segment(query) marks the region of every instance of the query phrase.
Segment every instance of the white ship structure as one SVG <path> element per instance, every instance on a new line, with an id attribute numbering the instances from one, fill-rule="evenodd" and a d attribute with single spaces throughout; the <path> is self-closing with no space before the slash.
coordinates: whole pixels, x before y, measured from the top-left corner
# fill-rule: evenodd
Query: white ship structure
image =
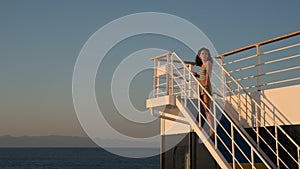
<path id="1" fill-rule="evenodd" d="M 153 88 L 155 92 L 152 98 L 147 99 L 146 105 L 151 111 L 152 115 L 160 117 L 161 148 L 160 163 L 160 169 L 187 169 L 232 168 L 236 169 L 245 168 L 253 169 L 269 168 L 276 169 L 283 168 L 300 169 L 300 101 L 300 30 L 295 32 L 274 38 L 231 51 L 213 57 L 213 68 L 211 76 L 212 94 L 208 93 L 201 85 L 192 72 L 195 68 L 195 63 L 184 61 L 174 52 L 169 52 L 152 58 L 154 65 Z M 211 99 L 209 112 L 212 119 L 208 123 L 199 93 L 201 87 Z"/>

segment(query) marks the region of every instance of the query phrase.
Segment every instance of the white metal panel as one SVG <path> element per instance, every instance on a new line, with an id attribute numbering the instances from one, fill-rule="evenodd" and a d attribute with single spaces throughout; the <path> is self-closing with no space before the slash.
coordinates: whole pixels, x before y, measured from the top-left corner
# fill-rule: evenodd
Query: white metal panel
<path id="1" fill-rule="evenodd" d="M 300 123 L 300 117 L 299 113 L 300 107 L 300 85 L 295 85 L 293 86 L 284 87 L 266 90 L 263 93 L 261 98 L 266 104 L 269 99 L 269 104 L 271 103 L 276 107 L 272 109 L 274 114 L 275 115 L 281 120 L 277 120 L 278 124 L 282 125 L 299 125 Z"/>

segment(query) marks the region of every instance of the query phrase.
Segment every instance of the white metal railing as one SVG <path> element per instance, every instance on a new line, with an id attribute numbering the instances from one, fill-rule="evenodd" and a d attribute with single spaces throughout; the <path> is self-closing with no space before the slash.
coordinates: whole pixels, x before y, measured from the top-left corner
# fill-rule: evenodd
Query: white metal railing
<path id="1" fill-rule="evenodd" d="M 263 63 L 255 63 L 248 60 L 254 58 L 256 61 L 261 59 L 256 59 L 258 56 L 258 54 L 252 55 L 248 57 L 245 57 L 233 60 L 229 62 L 223 63 L 223 65 L 231 65 L 242 61 L 246 61 L 250 63 L 244 66 L 244 67 L 233 70 L 228 71 L 231 77 L 235 76 L 232 74 L 236 73 L 243 74 L 243 71 L 247 71 L 249 69 L 256 68 L 271 65 L 269 66 L 275 67 L 276 70 L 271 70 L 263 72 L 254 72 L 253 73 L 254 69 L 252 71 L 252 75 L 244 77 L 234 78 L 242 87 L 244 89 L 248 92 L 252 89 L 260 89 L 257 87 L 265 87 L 270 86 L 287 84 L 288 83 L 300 81 L 300 77 L 289 77 L 285 79 L 275 80 L 260 84 L 242 85 L 241 82 L 245 84 L 250 84 L 249 81 L 255 81 L 255 79 L 261 78 L 264 82 L 264 76 L 269 76 L 269 79 L 276 79 L 271 77 L 285 77 L 285 75 L 299 76 L 300 70 L 300 65 L 294 64 L 290 67 L 286 64 L 288 66 L 276 68 L 277 67 L 272 65 L 279 63 L 283 66 L 282 61 L 288 61 L 292 63 L 297 63 L 296 59 L 300 59 L 300 43 L 289 45 L 282 47 L 273 48 L 269 50 L 263 52 L 261 51 L 260 57 L 261 57 L 279 52 L 285 52 L 289 49 L 294 49 L 293 53 L 291 53 L 287 56 L 280 56 L 280 58 L 273 58 L 271 56 L 267 58 L 271 58 Z M 264 99 L 264 101 L 260 101 L 261 106 L 270 114 L 273 114 L 273 119 L 283 125 L 291 125 L 290 121 L 285 117 L 283 113 L 282 113 L 266 98 L 264 94 L 260 94 Z M 227 82 L 229 84 L 236 83 L 229 79 L 228 78 Z M 232 90 L 237 91 L 237 88 L 232 88 Z M 225 55 L 221 53 L 221 56 L 225 57 Z M 293 73 L 294 70 L 297 73 Z M 258 47 L 256 44 L 256 48 Z M 230 52 L 227 56 L 229 56 Z M 239 52 L 235 53 L 238 54 Z"/>
<path id="2" fill-rule="evenodd" d="M 300 81 L 299 74 L 294 74 L 299 77 L 290 77 L 284 79 L 269 81 L 262 79 L 264 76 L 273 75 L 277 77 L 279 73 L 291 74 L 292 71 L 300 71 L 299 63 L 296 59 L 300 59 L 300 43 L 290 42 L 291 44 L 270 49 L 263 52 L 260 48 L 267 44 L 270 45 L 269 46 L 275 42 L 285 39 L 287 40 L 291 38 L 299 38 L 300 31 L 296 31 L 296 32 L 255 44 L 229 52 L 220 55 L 223 61 L 223 63 L 222 67 L 227 79 L 226 86 L 229 96 L 229 101 L 235 107 L 239 114 L 239 119 L 242 115 L 246 120 L 254 133 L 255 133 L 257 145 L 265 144 L 269 152 L 269 156 L 276 155 L 276 165 L 288 168 L 300 168 L 300 147 L 295 141 L 279 124 L 288 125 L 290 124 L 289 120 L 267 99 L 261 100 L 258 101 L 249 94 L 250 89 L 257 89 L 259 94 L 263 86 L 282 85 L 291 82 Z M 225 62 L 225 57 L 237 54 L 241 55 L 243 53 L 240 53 L 252 49 L 254 50 L 255 54 Z M 243 76 L 235 79 L 233 73 L 238 73 L 242 75 L 247 74 L 243 72 L 250 70 L 252 68 L 252 75 L 248 76 Z M 285 64 L 288 66 L 278 68 L 272 64 L 280 63 L 288 60 L 293 65 Z M 270 65 L 277 70 L 269 70 L 261 71 L 264 66 Z M 271 55 L 274 56 L 266 61 L 262 62 L 263 56 Z M 235 68 L 227 71 L 223 66 L 231 66 Z M 248 82 L 252 81 L 256 78 L 257 82 L 255 86 Z M 242 67 L 237 68 L 232 65 L 239 63 Z M 269 137 L 263 137 L 259 132 L 263 132 Z M 240 63 L 247 60 L 248 64 L 242 64 Z M 240 82 L 242 82 L 247 85 L 241 85 Z M 274 53 L 278 53 L 282 52 L 277 55 L 273 55 Z M 258 71 L 253 72 L 255 67 Z M 291 146 L 287 147 L 286 142 Z M 256 59 L 252 63 L 251 59 Z M 282 56 L 284 52 L 286 56 Z M 261 82 L 265 80 L 265 84 Z M 265 127 L 269 125 L 273 127 Z M 297 41 L 297 39 L 292 39 Z"/>
<path id="3" fill-rule="evenodd" d="M 299 74 L 300 70 L 299 64 L 294 65 L 295 63 L 299 63 L 300 59 L 300 40 L 299 42 L 300 34 L 300 30 L 281 36 L 260 42 L 244 47 L 231 51 L 224 53 L 220 55 L 223 61 L 222 65 L 227 69 L 230 74 L 236 77 L 236 81 L 240 82 L 245 89 L 250 90 L 261 90 L 273 88 L 281 86 L 287 86 L 293 84 L 300 84 L 300 78 L 295 74 Z M 252 84 L 253 80 L 257 84 Z M 277 64 L 276 67 L 272 65 Z M 292 67 L 294 69 L 289 69 Z"/>
<path id="4" fill-rule="evenodd" d="M 290 165 L 293 165 L 299 167 L 299 163 L 298 159 L 300 158 L 300 147 L 278 123 L 281 119 L 276 116 L 269 106 L 262 101 L 260 105 L 257 100 L 251 97 L 251 95 L 230 75 L 223 67 L 223 71 L 229 79 L 237 86 L 238 90 L 231 88 L 229 84 L 225 84 L 227 90 L 229 94 L 227 99 L 237 111 L 239 120 L 243 119 L 249 123 L 249 118 L 253 122 L 249 124 L 251 130 L 255 133 L 256 137 L 256 143 L 259 148 L 261 143 L 265 144 L 267 149 L 276 157 L 276 164 L 279 169 L 280 164 L 287 168 L 290 168 Z M 291 150 L 287 150 L 286 145 L 281 141 L 288 141 L 294 146 Z M 283 158 L 287 158 L 286 157 L 290 158 L 294 164 L 287 163 Z M 265 127 L 268 126 L 266 125 L 275 127 L 273 132 L 271 127 Z M 275 143 L 275 148 L 270 145 L 271 143 Z M 264 130 L 264 135 L 260 134 Z M 262 113 L 264 118 L 260 117 Z M 252 105 L 255 108 L 251 108 Z M 266 137 L 266 133 L 268 137 Z M 265 119 L 268 118 L 268 120 Z M 278 138 L 281 137 L 281 139 Z M 291 153 L 294 152 L 294 154 Z"/>
<path id="5" fill-rule="evenodd" d="M 235 77 L 236 81 L 240 82 L 245 89 L 250 91 L 257 90 L 262 90 L 298 84 L 300 84 L 300 78 L 298 74 L 300 73 L 300 65 L 299 67 L 300 59 L 300 43 L 299 39 L 300 31 L 299 29 L 298 31 L 268 40 L 253 44 L 242 48 L 221 54 L 223 61 L 222 65 L 226 68 L 231 75 Z M 257 82 L 254 84 L 250 82 Z"/>
<path id="6" fill-rule="evenodd" d="M 238 125 L 234 123 L 228 115 L 224 111 L 223 107 L 219 105 L 218 101 L 213 97 L 203 88 L 195 77 L 191 72 L 190 68 L 181 60 L 175 52 L 171 52 L 160 56 L 153 58 L 155 67 L 154 76 L 154 83 L 155 97 L 167 95 L 174 95 L 182 100 L 182 104 L 190 109 L 193 109 L 197 111 L 199 115 L 199 124 L 203 120 L 206 124 L 208 130 L 213 132 L 215 149 L 219 149 L 222 145 L 230 155 L 233 168 L 243 168 L 242 163 L 248 163 L 253 168 L 255 168 L 255 156 L 257 156 L 262 163 L 268 168 L 274 168 L 274 164 L 257 149 L 241 131 Z M 205 117 L 201 112 L 201 106 L 203 105 L 207 108 L 203 101 L 200 98 L 199 91 L 200 87 L 204 90 L 211 100 L 212 105 L 210 109 L 208 109 L 210 117 Z M 241 147 L 240 142 L 236 142 L 238 136 L 248 148 Z M 229 124 L 222 124 L 221 117 L 226 120 Z M 206 132 L 204 127 L 202 131 Z M 219 135 L 218 133 L 223 133 L 223 135 Z"/>

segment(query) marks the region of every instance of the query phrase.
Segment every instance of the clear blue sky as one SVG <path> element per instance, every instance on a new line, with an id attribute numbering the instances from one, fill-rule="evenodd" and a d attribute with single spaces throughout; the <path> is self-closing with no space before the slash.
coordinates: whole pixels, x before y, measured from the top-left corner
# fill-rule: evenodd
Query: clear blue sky
<path id="1" fill-rule="evenodd" d="M 251 44 L 298 30 L 300 26 L 300 1 L 281 1 L 277 0 L 265 2 L 261 1 L 209 1 L 203 2 L 195 1 L 179 2 L 167 1 L 163 2 L 159 1 L 104 1 L 41 0 L 1 0 L 0 5 L 0 66 L 1 90 L 0 105 L 0 135 L 47 135 L 51 134 L 58 135 L 70 135 L 85 136 L 76 117 L 72 102 L 72 73 L 76 59 L 83 45 L 92 34 L 107 23 L 122 16 L 139 12 L 160 12 L 169 13 L 184 18 L 200 28 L 210 39 L 219 53 L 221 53 Z M 149 43 L 144 43 L 136 46 L 132 45 L 127 51 L 128 55 L 132 51 L 146 47 L 160 47 Z M 106 88 L 96 88 L 99 100 L 104 97 Z M 97 84 L 105 83 L 105 78 L 109 79 L 112 70 L 108 69 L 104 79 L 98 79 Z M 108 56 L 107 67 L 113 67 L 119 59 L 114 60 Z M 118 53 L 127 46 L 124 43 L 118 46 L 114 52 Z M 134 105 L 140 105 L 139 99 L 133 99 Z M 134 43 L 143 41 L 137 36 Z M 152 36 L 152 43 L 158 38 Z M 179 45 L 174 42 L 174 46 Z"/>

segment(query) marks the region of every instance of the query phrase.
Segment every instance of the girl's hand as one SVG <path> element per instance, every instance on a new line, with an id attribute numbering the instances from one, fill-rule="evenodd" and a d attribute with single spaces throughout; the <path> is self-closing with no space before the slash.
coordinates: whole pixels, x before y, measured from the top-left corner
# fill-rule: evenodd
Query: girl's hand
<path id="1" fill-rule="evenodd" d="M 192 72 L 195 77 L 199 78 L 199 76 L 196 72 Z"/>

